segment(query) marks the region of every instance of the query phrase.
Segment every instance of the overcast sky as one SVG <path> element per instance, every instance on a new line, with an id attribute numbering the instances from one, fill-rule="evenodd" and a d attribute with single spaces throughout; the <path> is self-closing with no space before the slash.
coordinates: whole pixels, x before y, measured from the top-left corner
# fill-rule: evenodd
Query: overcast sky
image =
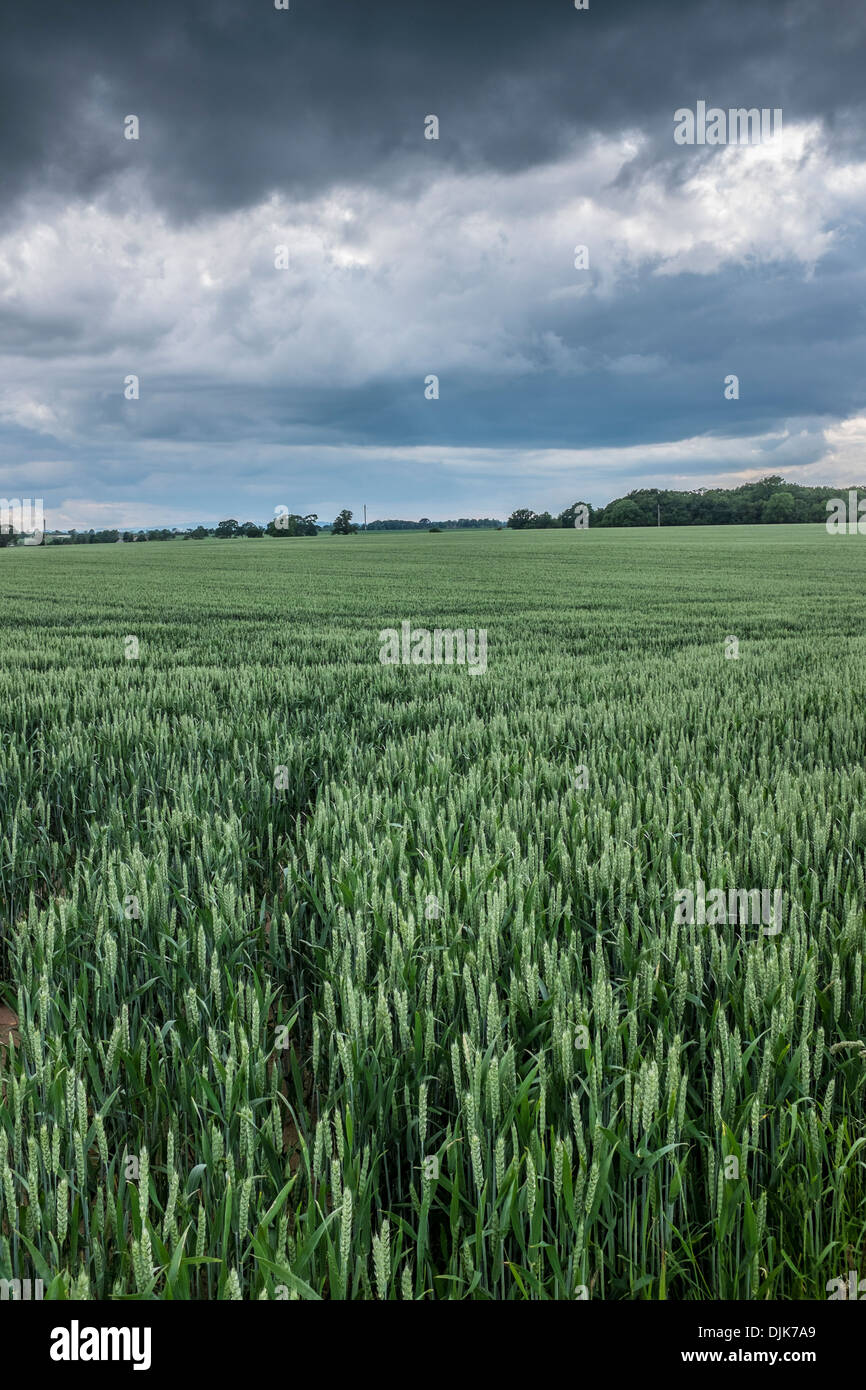
<path id="1" fill-rule="evenodd" d="M 866 481 L 866 5 L 848 0 L 591 0 L 588 12 L 562 0 L 291 0 L 288 12 L 265 0 L 155 0 L 50 6 L 7 0 L 0 18 L 0 494 L 44 498 L 48 526 L 148 525 L 270 517 L 281 504 L 329 522 L 342 506 L 377 517 L 506 516 L 516 505 L 557 510 L 577 498 L 601 503 L 642 484 L 695 488 L 780 473 L 792 480 L 846 484 Z M 697 106 L 782 108 L 782 134 L 764 145 L 678 146 L 673 113 Z M 139 140 L 123 138 L 126 116 L 139 117 Z M 725 399 L 727 375 L 739 376 L 740 399 Z M 140 399 L 125 400 L 124 380 L 139 377 Z M 427 116 L 439 117 L 439 140 L 424 139 Z M 425 399 L 425 379 L 439 376 L 439 399 Z M 575 269 L 576 245 L 588 247 L 589 268 Z M 288 246 L 288 268 L 276 268 L 275 247 Z"/>

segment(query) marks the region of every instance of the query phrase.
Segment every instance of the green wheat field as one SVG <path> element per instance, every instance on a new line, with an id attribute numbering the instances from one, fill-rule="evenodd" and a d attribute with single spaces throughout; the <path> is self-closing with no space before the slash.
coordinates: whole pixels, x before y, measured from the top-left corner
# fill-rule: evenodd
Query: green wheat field
<path id="1" fill-rule="evenodd" d="M 866 1013 L 862 992 L 866 926 L 866 543 L 816 525 L 688 529 L 362 535 L 346 538 L 10 549 L 0 554 L 0 1001 L 10 1022 L 0 1036 L 0 1278 L 42 1278 L 47 1299 L 826 1300 L 828 1284 L 866 1266 Z M 412 625 L 488 631 L 488 667 L 381 665 L 379 631 Z M 710 889 L 783 891 L 779 928 L 676 921 L 676 893 L 701 881 Z"/>

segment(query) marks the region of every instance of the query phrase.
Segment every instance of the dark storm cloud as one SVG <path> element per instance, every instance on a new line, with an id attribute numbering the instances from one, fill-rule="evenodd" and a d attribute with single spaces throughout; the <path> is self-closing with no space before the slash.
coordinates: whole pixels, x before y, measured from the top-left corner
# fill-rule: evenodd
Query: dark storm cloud
<path id="1" fill-rule="evenodd" d="M 680 0 L 592 0 L 590 11 L 577 13 L 569 0 L 434 0 L 292 0 L 289 12 L 276 11 L 266 0 L 155 0 L 46 6 L 20 2 L 4 6 L 0 23 L 0 152 L 6 217 L 17 195 L 36 190 L 93 198 L 129 168 L 141 172 L 160 207 L 181 218 L 253 203 L 274 190 L 306 195 L 334 183 L 405 178 L 411 165 L 417 178 L 421 122 L 428 112 L 440 116 L 443 138 L 420 151 L 431 161 L 511 171 L 554 157 L 591 133 L 635 125 L 650 137 L 641 159 L 671 157 L 672 111 L 701 97 L 721 105 L 782 106 L 788 118 L 823 117 L 841 145 L 861 136 L 863 121 L 866 11 L 848 0 L 684 3 Z M 123 117 L 133 112 L 141 118 L 141 141 L 120 139 Z"/>
<path id="2" fill-rule="evenodd" d="M 0 494 L 44 495 L 67 524 L 213 519 L 216 513 L 267 517 L 277 503 L 325 513 L 351 501 L 361 481 L 374 514 L 499 514 L 517 504 L 563 505 L 579 493 L 596 502 L 644 479 L 691 481 L 763 471 L 824 469 L 827 481 L 859 475 L 866 429 L 862 366 L 866 353 L 865 5 L 805 0 L 596 0 L 582 13 L 569 0 L 295 1 L 282 13 L 268 0 L 151 0 L 112 4 L 7 5 L 0 17 Z M 674 110 L 696 104 L 783 108 L 785 140 L 765 151 L 675 146 Z M 575 270 L 574 242 L 591 245 L 591 269 Z M 423 140 L 425 115 L 440 117 L 440 141 Z M 275 243 L 291 245 L 291 268 L 275 269 Z M 140 375 L 140 400 L 123 398 L 126 374 Z M 139 141 L 122 139 L 127 114 L 141 120 Z M 740 400 L 723 399 L 727 374 L 740 376 Z M 424 400 L 426 374 L 440 376 L 440 399 Z"/>

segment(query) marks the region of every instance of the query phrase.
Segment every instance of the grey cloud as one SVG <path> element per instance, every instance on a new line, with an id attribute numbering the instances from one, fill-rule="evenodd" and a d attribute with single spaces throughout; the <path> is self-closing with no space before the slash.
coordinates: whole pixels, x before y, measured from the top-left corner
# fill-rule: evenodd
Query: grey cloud
<path id="1" fill-rule="evenodd" d="M 294 0 L 288 13 L 236 0 L 156 0 L 130 5 L 93 2 L 70 6 L 8 5 L 0 22 L 0 149 L 7 216 L 14 197 L 37 190 L 90 198 L 106 192 L 130 169 L 142 174 L 152 196 L 173 216 L 192 219 L 207 210 L 244 206 L 277 189 L 301 196 L 335 183 L 425 177 L 422 161 L 512 171 L 555 157 L 595 131 L 637 126 L 650 138 L 643 160 L 671 159 L 672 111 L 701 97 L 720 104 L 781 106 L 799 120 L 820 115 L 841 145 L 862 135 L 866 16 L 846 0 L 701 1 L 684 6 L 680 0 L 596 0 L 588 12 L 578 13 L 564 0 L 516 4 L 490 0 L 390 0 Z M 440 143 L 422 142 L 422 120 L 429 111 L 441 116 Z M 131 112 L 142 118 L 141 141 L 122 140 L 122 119 Z"/>

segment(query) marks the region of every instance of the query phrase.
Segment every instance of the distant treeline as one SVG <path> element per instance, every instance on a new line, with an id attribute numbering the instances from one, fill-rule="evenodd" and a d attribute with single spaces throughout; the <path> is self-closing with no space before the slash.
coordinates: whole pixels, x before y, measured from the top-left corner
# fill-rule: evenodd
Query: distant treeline
<path id="1" fill-rule="evenodd" d="M 732 489 L 697 489 L 691 492 L 640 488 L 597 509 L 586 503 L 576 502 L 555 517 L 548 512 L 537 513 L 521 508 L 509 517 L 507 524 L 511 529 L 544 529 L 574 526 L 578 510 L 584 508 L 592 527 L 624 527 L 657 526 L 660 522 L 664 526 L 827 522 L 827 501 L 847 494 L 847 487 L 809 487 L 787 482 L 780 476 L 775 475 Z"/>
<path id="2" fill-rule="evenodd" d="M 836 497 L 846 499 L 849 486 L 801 486 L 774 475 L 731 489 L 720 488 L 679 491 L 649 488 L 635 490 L 598 508 L 584 502 L 575 502 L 556 515 L 522 508 L 512 513 L 506 524 L 511 529 L 549 529 L 574 527 L 576 519 L 595 528 L 674 526 L 827 522 L 827 503 Z M 284 511 L 265 525 L 226 519 L 211 527 L 200 525 L 191 529 L 164 528 L 134 531 L 111 529 L 46 533 L 48 543 L 66 545 L 167 540 L 240 539 L 313 537 L 323 532 L 334 535 L 352 535 L 361 529 L 352 519 L 352 512 L 344 509 L 330 525 L 319 525 L 316 514 L 299 515 Z M 435 521 L 423 517 L 417 521 L 394 519 L 373 520 L 366 525 L 369 532 L 402 531 L 446 531 L 462 529 L 502 529 L 503 523 L 495 518 L 465 518 Z M 0 528 L 0 546 L 17 544 L 23 540 L 8 527 Z M 866 483 L 857 486 L 859 493 L 866 493 Z"/>
<path id="3" fill-rule="evenodd" d="M 241 539 L 313 537 L 319 534 L 348 535 L 357 533 L 361 529 L 352 519 L 353 513 L 345 508 L 329 525 L 317 525 L 317 514 L 300 515 L 284 512 L 264 526 L 251 521 L 241 523 L 231 518 L 221 521 L 214 527 L 198 526 L 186 529 L 157 528 L 137 531 L 110 529 L 46 533 L 47 542 L 57 545 L 97 544 L 157 540 Z M 480 519 L 464 518 L 435 522 L 423 517 L 420 521 L 386 520 L 369 522 L 368 531 L 480 529 L 502 529 L 503 521 L 489 518 Z M 0 544 L 14 544 L 19 538 L 9 531 L 0 536 Z"/>
<path id="4" fill-rule="evenodd" d="M 141 542 L 151 540 L 169 540 L 184 534 L 170 529 L 158 529 L 137 532 L 106 529 L 97 531 L 92 529 L 85 531 L 72 530 L 68 533 L 46 533 L 46 540 L 52 544 L 57 545 L 116 543 L 121 540 L 128 542 Z"/>
<path id="5" fill-rule="evenodd" d="M 384 520 L 372 521 L 367 524 L 367 531 L 404 531 L 437 529 L 441 531 L 459 529 L 501 529 L 503 524 L 502 520 L 491 518 L 462 518 L 455 520 L 442 520 L 432 521 L 428 518 L 423 518 L 418 521 L 400 520 Z"/>

